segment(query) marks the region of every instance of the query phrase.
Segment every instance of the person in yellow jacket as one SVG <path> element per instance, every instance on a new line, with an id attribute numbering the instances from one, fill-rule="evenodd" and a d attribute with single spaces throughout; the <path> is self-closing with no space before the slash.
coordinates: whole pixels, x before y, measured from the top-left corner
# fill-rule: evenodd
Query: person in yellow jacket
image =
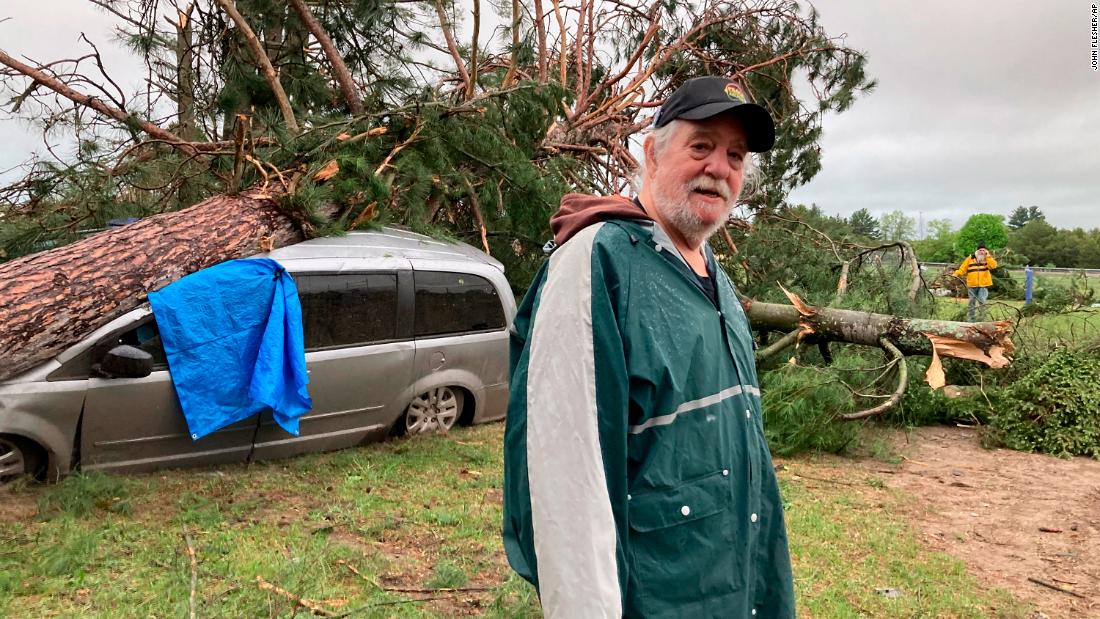
<path id="1" fill-rule="evenodd" d="M 988 297 L 988 291 L 992 284 L 991 271 L 999 265 L 989 252 L 984 243 L 979 243 L 975 252 L 964 260 L 959 268 L 954 273 L 955 277 L 965 278 L 969 298 L 967 315 L 969 321 L 974 322 L 977 314 L 983 321 L 986 317 L 986 304 Z"/>

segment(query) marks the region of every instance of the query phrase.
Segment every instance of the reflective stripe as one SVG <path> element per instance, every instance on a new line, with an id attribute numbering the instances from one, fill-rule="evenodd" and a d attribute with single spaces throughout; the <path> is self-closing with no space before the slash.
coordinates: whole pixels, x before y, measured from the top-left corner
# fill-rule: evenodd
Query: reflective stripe
<path id="1" fill-rule="evenodd" d="M 676 410 L 671 413 L 650 418 L 642 423 L 631 427 L 628 431 L 632 434 L 638 434 L 650 428 L 670 424 L 681 414 L 711 406 L 743 392 L 760 397 L 760 392 L 757 387 L 750 385 L 735 385 L 715 394 L 681 404 Z"/>

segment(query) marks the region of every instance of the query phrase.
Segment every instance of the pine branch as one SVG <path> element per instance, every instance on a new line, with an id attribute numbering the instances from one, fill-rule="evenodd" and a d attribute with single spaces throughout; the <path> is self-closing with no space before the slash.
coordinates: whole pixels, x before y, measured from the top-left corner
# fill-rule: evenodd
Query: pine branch
<path id="1" fill-rule="evenodd" d="M 288 130 L 295 135 L 299 132 L 299 127 L 288 99 L 277 74 L 261 44 L 243 16 L 236 8 L 232 0 L 216 0 L 217 3 L 236 25 L 243 35 L 253 55 L 273 93 Z"/>
<path id="2" fill-rule="evenodd" d="M 78 104 L 92 109 L 108 117 L 127 125 L 133 124 L 152 137 L 169 143 L 186 144 L 186 140 L 144 119 L 139 119 L 132 114 L 120 109 L 109 106 L 98 99 L 75 90 L 64 83 L 40 70 L 16 60 L 0 49 L 0 62 L 21 74 L 30 78 L 62 96 Z"/>
<path id="3" fill-rule="evenodd" d="M 364 109 L 349 70 L 328 34 L 321 26 L 303 0 L 288 0 L 289 4 L 297 13 L 302 22 L 314 37 L 318 40 L 331 66 L 338 85 L 352 115 L 359 115 L 363 113 Z"/>

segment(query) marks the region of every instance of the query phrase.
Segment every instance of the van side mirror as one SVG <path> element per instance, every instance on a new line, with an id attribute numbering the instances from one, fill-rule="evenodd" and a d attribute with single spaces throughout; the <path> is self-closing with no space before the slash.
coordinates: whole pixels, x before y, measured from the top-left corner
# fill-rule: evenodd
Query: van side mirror
<path id="1" fill-rule="evenodd" d="M 151 375 L 154 363 L 153 356 L 147 352 L 136 347 L 128 345 L 120 345 L 112 348 L 105 354 L 100 362 L 95 368 L 100 375 L 111 378 L 141 378 Z"/>

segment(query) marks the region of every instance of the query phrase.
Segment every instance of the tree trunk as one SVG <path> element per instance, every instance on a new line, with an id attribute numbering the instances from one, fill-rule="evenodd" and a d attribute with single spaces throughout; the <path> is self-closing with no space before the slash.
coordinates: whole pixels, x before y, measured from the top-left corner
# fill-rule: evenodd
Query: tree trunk
<path id="1" fill-rule="evenodd" d="M 0 351 L 0 381 L 43 362 L 103 325 L 137 306 L 146 294 L 202 268 L 301 240 L 303 235 L 267 194 L 253 188 L 235 196 L 218 195 L 185 210 L 157 215 L 117 229 L 102 232 L 66 246 L 0 263 Z"/>
<path id="2" fill-rule="evenodd" d="M 197 125 L 194 92 L 194 31 L 191 16 L 195 5 L 190 4 L 184 9 L 177 9 L 176 31 L 177 89 L 175 94 L 178 122 L 177 133 L 186 140 L 198 140 L 201 136 Z M 201 197 L 198 181 L 184 174 L 180 181 L 177 197 L 180 205 L 196 204 Z"/>
<path id="3" fill-rule="evenodd" d="M 1011 339 L 1012 323 L 1002 322 L 969 323 L 904 317 L 851 310 L 767 303 L 744 299 L 743 305 L 753 328 L 814 335 L 822 339 L 878 347 L 882 338 L 890 341 L 904 355 L 933 355 L 933 343 L 929 336 L 936 338 L 936 349 L 939 355 L 976 360 L 996 368 L 1008 364 L 1003 355 L 1014 351 Z M 780 345 L 772 353 L 780 351 Z M 792 337 L 788 344 L 795 343 Z"/>
<path id="4" fill-rule="evenodd" d="M 191 18 L 193 5 L 189 5 L 185 10 L 177 10 L 177 38 L 176 42 L 177 78 L 177 89 L 176 96 L 179 135 L 188 140 L 197 140 L 193 76 L 194 49 L 193 44 L 193 28 Z"/>

